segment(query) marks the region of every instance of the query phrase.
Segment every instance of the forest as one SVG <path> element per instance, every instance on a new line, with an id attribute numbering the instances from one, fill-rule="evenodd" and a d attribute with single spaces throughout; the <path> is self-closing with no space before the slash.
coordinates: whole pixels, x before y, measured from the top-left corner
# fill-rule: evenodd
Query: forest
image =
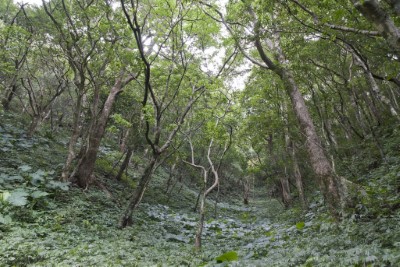
<path id="1" fill-rule="evenodd" d="M 44 0 L 36 4 L 26 1 L 0 0 L 0 266 L 360 266 L 400 266 L 400 0 L 192 0 Z"/>

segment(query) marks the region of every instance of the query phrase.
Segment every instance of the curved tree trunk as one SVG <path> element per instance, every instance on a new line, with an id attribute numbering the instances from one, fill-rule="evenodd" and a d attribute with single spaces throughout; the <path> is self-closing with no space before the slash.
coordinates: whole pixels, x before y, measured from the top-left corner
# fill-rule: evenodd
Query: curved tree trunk
<path id="1" fill-rule="evenodd" d="M 345 189 L 340 178 L 336 175 L 322 146 L 320 138 L 317 133 L 312 119 L 304 99 L 299 89 L 291 71 L 287 66 L 288 62 L 281 48 L 279 32 L 275 31 L 268 43 L 270 50 L 275 53 L 277 62 L 276 64 L 267 54 L 264 49 L 261 39 L 261 24 L 250 5 L 248 9 L 254 20 L 254 43 L 260 57 L 263 62 L 263 67 L 277 74 L 281 79 L 285 89 L 290 98 L 293 110 L 300 125 L 301 130 L 306 139 L 306 145 L 309 155 L 312 167 L 325 199 L 331 212 L 335 217 L 339 217 L 340 210 L 344 200 L 344 195 Z M 228 29 L 230 29 L 228 24 Z"/>

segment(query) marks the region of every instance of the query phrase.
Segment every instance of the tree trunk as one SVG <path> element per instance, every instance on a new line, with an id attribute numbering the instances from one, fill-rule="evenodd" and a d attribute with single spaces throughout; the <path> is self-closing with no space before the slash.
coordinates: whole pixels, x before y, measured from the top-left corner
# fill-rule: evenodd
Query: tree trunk
<path id="1" fill-rule="evenodd" d="M 294 111 L 299 122 L 301 128 L 306 138 L 306 145 L 310 158 L 312 167 L 316 175 L 325 199 L 330 209 L 335 216 L 339 216 L 339 211 L 341 206 L 343 191 L 341 182 L 338 176 L 334 172 L 322 146 L 319 136 L 318 136 L 314 125 L 303 97 L 300 92 L 290 72 L 285 69 L 281 69 L 280 75 L 285 84 L 285 87 L 290 97 Z"/>
<path id="2" fill-rule="evenodd" d="M 169 189 L 172 183 L 175 169 L 176 165 L 176 163 L 172 163 L 174 164 L 170 167 L 169 171 L 169 175 L 166 185 L 165 193 L 168 194 Z M 171 190 L 172 192 L 172 189 Z"/>
<path id="3" fill-rule="evenodd" d="M 9 111 L 10 107 L 10 104 L 13 98 L 16 93 L 17 89 L 17 85 L 14 83 L 11 87 L 11 89 L 6 91 L 5 96 L 2 102 L 3 108 L 5 111 Z"/>
<path id="4" fill-rule="evenodd" d="M 38 114 L 34 114 L 36 115 L 33 115 L 31 122 L 27 131 L 27 137 L 31 139 L 36 130 L 39 125 L 39 124 L 41 120 L 41 116 Z"/>
<path id="5" fill-rule="evenodd" d="M 61 180 L 65 182 L 69 180 L 70 173 L 72 162 L 75 158 L 75 148 L 80 134 L 81 128 L 81 120 L 80 120 L 82 105 L 82 99 L 83 95 L 79 92 L 78 95 L 76 106 L 74 111 L 73 124 L 72 134 L 69 141 L 68 148 L 68 153 L 66 161 L 63 168 L 61 176 Z"/>
<path id="6" fill-rule="evenodd" d="M 298 163 L 295 151 L 294 143 L 292 146 L 292 156 L 293 170 L 297 189 L 299 194 L 299 198 L 303 209 L 305 210 L 307 206 L 304 193 L 303 182 L 302 177 Z"/>
<path id="7" fill-rule="evenodd" d="M 285 170 L 285 174 L 280 176 L 280 183 L 282 191 L 282 200 L 284 204 L 284 205 L 287 209 L 290 205 L 292 200 L 290 193 L 290 190 L 288 176 L 287 177 L 286 172 Z"/>
<path id="8" fill-rule="evenodd" d="M 250 183 L 249 178 L 245 178 L 245 181 L 243 183 L 243 201 L 244 205 L 248 205 L 249 203 L 250 187 Z"/>
<path id="9" fill-rule="evenodd" d="M 286 91 L 290 98 L 294 112 L 300 125 L 301 130 L 306 138 L 306 146 L 309 154 L 312 167 L 324 196 L 324 198 L 331 212 L 335 217 L 339 217 L 339 213 L 344 200 L 344 196 L 345 190 L 340 178 L 336 175 L 324 150 L 321 140 L 316 131 L 314 123 L 309 112 L 308 108 L 295 80 L 291 71 L 286 67 L 287 61 L 285 55 L 280 46 L 280 37 L 278 32 L 275 32 L 274 37 L 273 48 L 276 53 L 279 65 L 275 65 L 272 69 L 282 80 Z"/>
<path id="10" fill-rule="evenodd" d="M 12 81 L 9 87 L 10 88 L 6 90 L 3 100 L 2 98 L 2 103 L 3 109 L 8 112 L 10 108 L 10 104 L 16 94 L 18 88 L 17 83 L 18 77 L 18 73 L 15 73 L 12 79 Z M 27 47 L 24 52 L 22 56 L 21 60 L 15 60 L 14 63 L 14 68 L 16 72 L 20 71 L 21 67 L 25 64 L 29 48 Z"/>
<path id="11" fill-rule="evenodd" d="M 200 190 L 198 195 L 196 201 L 195 205 L 193 209 L 193 212 L 196 212 L 197 210 L 197 208 L 199 204 L 202 192 L 204 191 L 204 185 L 201 190 Z"/>
<path id="12" fill-rule="evenodd" d="M 330 210 L 335 217 L 338 217 L 343 198 L 344 188 L 339 178 L 334 172 L 326 155 L 324 150 L 321 145 L 321 141 L 317 133 L 304 99 L 300 91 L 288 66 L 288 62 L 281 48 L 279 33 L 277 30 L 272 34 L 272 38 L 266 42 L 269 47 L 271 52 L 276 55 L 279 64 L 276 64 L 269 55 L 265 52 L 261 38 L 262 34 L 264 34 L 261 22 L 257 17 L 250 4 L 248 4 L 248 11 L 253 18 L 254 31 L 253 40 L 262 63 L 252 59 L 252 62 L 266 69 L 272 71 L 280 77 L 287 93 L 290 97 L 293 109 L 301 128 L 303 134 L 306 138 L 306 146 L 309 153 L 311 164 L 324 196 Z M 225 25 L 230 33 L 234 33 L 229 24 L 226 23 L 221 12 L 216 10 L 220 16 L 222 21 Z M 243 48 L 239 42 L 237 44 L 243 53 Z M 250 58 L 245 53 L 246 58 Z"/>
<path id="13" fill-rule="evenodd" d="M 73 176 L 76 180 L 77 184 L 82 188 L 87 187 L 89 183 L 93 173 L 99 147 L 103 136 L 105 131 L 106 126 L 112 107 L 117 95 L 121 92 L 122 88 L 122 81 L 120 77 L 115 83 L 110 92 L 104 104 L 103 108 L 99 117 L 90 130 L 88 137 L 88 143 L 86 149 L 80 159 L 76 168 L 76 171 Z"/>
<path id="14" fill-rule="evenodd" d="M 153 155 L 152 159 L 151 160 L 144 171 L 144 172 L 142 176 L 137 187 L 133 193 L 133 194 L 129 202 L 128 206 L 120 220 L 119 227 L 123 228 L 132 224 L 132 217 L 133 211 L 137 208 L 141 201 L 153 174 L 157 162 L 159 157 L 159 155 Z"/>
<path id="15" fill-rule="evenodd" d="M 133 153 L 133 147 L 131 147 L 129 146 L 127 150 L 126 155 L 123 162 L 122 163 L 119 169 L 118 173 L 115 178 L 117 181 L 121 181 L 122 176 L 124 172 L 127 168 L 128 166 Z"/>
<path id="16" fill-rule="evenodd" d="M 217 212 L 218 210 L 218 204 L 219 200 L 220 188 L 218 183 L 217 187 L 217 191 L 215 199 L 214 208 L 214 218 L 217 218 L 218 214 Z"/>
<path id="17" fill-rule="evenodd" d="M 39 110 L 32 115 L 32 119 L 29 127 L 27 131 L 27 137 L 29 138 L 33 137 L 34 134 L 43 121 L 45 121 L 49 116 L 51 112 L 51 105 L 49 105 L 42 110 L 44 111 L 41 111 Z"/>
<path id="18" fill-rule="evenodd" d="M 200 203 L 199 220 L 197 229 L 195 237 L 195 248 L 197 251 L 201 250 L 201 246 L 202 234 L 204 225 L 205 215 L 205 203 L 206 195 L 205 191 L 207 190 L 203 190 Z"/>
<path id="19" fill-rule="evenodd" d="M 391 113 L 394 117 L 398 119 L 398 113 L 395 108 L 392 104 L 390 100 L 384 95 L 382 93 L 371 72 L 368 65 L 364 62 L 360 56 L 355 53 L 351 51 L 350 52 L 352 53 L 354 61 L 356 62 L 356 64 L 362 68 L 365 74 L 367 83 L 372 91 L 372 96 L 374 96 L 379 99 L 381 103 L 386 105 L 389 109 Z"/>
<path id="20" fill-rule="evenodd" d="M 123 130 L 123 135 L 120 141 L 120 151 L 123 152 L 124 152 L 127 146 L 130 133 L 131 129 L 132 128 L 129 128 L 124 131 Z"/>

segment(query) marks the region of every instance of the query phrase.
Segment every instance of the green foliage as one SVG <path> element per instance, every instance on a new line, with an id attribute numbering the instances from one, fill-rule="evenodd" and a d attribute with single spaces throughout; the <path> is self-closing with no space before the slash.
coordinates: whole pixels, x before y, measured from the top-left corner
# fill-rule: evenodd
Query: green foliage
<path id="1" fill-rule="evenodd" d="M 121 126 L 127 128 L 132 127 L 132 124 L 130 122 L 123 118 L 124 117 L 120 114 L 114 114 L 110 117 L 114 120 L 114 122 L 117 126 Z"/>
<path id="2" fill-rule="evenodd" d="M 29 193 L 24 190 L 19 189 L 16 190 L 10 192 L 6 191 L 5 190 L 2 194 L 2 200 L 14 206 L 24 206 L 28 203 L 27 196 L 29 196 Z"/>
<path id="3" fill-rule="evenodd" d="M 28 139 L 24 136 L 24 130 L 19 127 L 18 121 L 18 117 L 9 117 L 3 114 L 3 123 L 0 128 L 1 137 L 0 140 L 1 147 L 0 152 L 0 157 L 5 160 L 0 161 L 0 228 L 5 229 L 4 227 L 18 221 L 32 221 L 34 217 L 33 213 L 49 205 L 49 200 L 60 192 L 69 190 L 69 183 L 61 182 L 57 180 L 56 171 L 54 161 L 58 159 L 56 150 L 57 144 L 53 144 L 44 138 L 40 137 Z M 8 123 L 13 119 L 14 125 Z"/>
<path id="4" fill-rule="evenodd" d="M 248 207 L 232 203 L 218 203 L 220 217 L 208 220 L 205 224 L 202 253 L 193 254 L 193 245 L 197 222 L 197 215 L 191 211 L 195 195 L 186 186 L 169 200 L 170 206 L 157 203 L 167 203 L 163 192 L 166 175 L 161 168 L 150 185 L 149 191 L 134 217 L 134 226 L 121 230 L 115 227 L 121 212 L 118 203 L 124 199 L 128 192 L 126 186 L 111 180 L 102 181 L 112 193 L 114 198 L 107 198 L 103 191 L 93 188 L 83 195 L 79 189 L 72 189 L 47 200 L 48 205 L 13 218 L 2 212 L 0 216 L 2 238 L 8 240 L 0 249 L 0 265 L 25 265 L 29 264 L 37 266 L 60 265 L 101 265 L 126 266 L 134 262 L 140 266 L 156 265 L 162 263 L 168 266 L 214 266 L 217 260 L 223 265 L 236 264 L 233 266 L 358 266 L 362 265 L 395 266 L 399 264 L 399 214 L 372 220 L 350 218 L 338 223 L 333 222 L 330 217 L 317 210 L 324 206 L 319 201 L 311 202 L 311 210 L 305 214 L 297 213 L 290 210 L 282 211 L 277 202 L 263 198 L 257 199 Z"/>
<path id="5" fill-rule="evenodd" d="M 297 224 L 296 222 L 296 227 L 298 230 L 302 230 L 304 228 L 305 224 L 304 222 L 298 222 Z"/>
<path id="6" fill-rule="evenodd" d="M 119 169 L 119 165 L 117 165 L 113 166 L 114 163 L 109 160 L 113 159 L 116 161 L 120 160 L 120 162 L 122 158 L 119 152 L 114 156 L 116 157 L 111 157 L 110 153 L 109 155 L 108 153 L 109 157 L 99 157 L 96 161 L 95 165 L 95 169 L 96 173 L 100 174 L 111 179 L 114 179 L 118 173 Z M 135 181 L 130 177 L 134 174 L 130 172 L 130 175 L 127 175 L 125 171 L 121 176 L 121 180 L 128 184 L 131 188 L 137 187 L 136 186 L 136 181 Z"/>
<path id="7" fill-rule="evenodd" d="M 219 264 L 220 263 L 228 261 L 237 261 L 238 259 L 238 253 L 235 251 L 229 251 L 225 253 L 217 257 L 216 256 L 216 260 Z"/>

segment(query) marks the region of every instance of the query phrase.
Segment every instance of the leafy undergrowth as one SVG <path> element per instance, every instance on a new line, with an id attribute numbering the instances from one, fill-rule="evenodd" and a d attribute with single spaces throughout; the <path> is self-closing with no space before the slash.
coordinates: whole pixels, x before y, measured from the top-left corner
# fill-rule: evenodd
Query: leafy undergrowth
<path id="1" fill-rule="evenodd" d="M 321 201 L 314 201 L 306 214 L 296 209 L 284 210 L 278 201 L 257 197 L 246 207 L 237 200 L 218 204 L 217 215 L 214 219 L 213 202 L 207 204 L 208 211 L 203 238 L 203 251 L 196 252 L 193 245 L 197 222 L 197 214 L 192 211 L 197 194 L 185 186 L 177 187 L 169 196 L 164 193 L 166 176 L 160 168 L 134 218 L 134 225 L 123 229 L 117 227 L 119 218 L 126 204 L 130 188 L 124 184 L 99 176 L 99 180 L 108 190 L 111 196 L 95 186 L 86 191 L 56 181 L 63 159 L 65 144 L 43 137 L 25 139 L 23 132 L 11 125 L 3 124 L 0 129 L 2 136 L 0 154 L 2 159 L 0 166 L 0 266 L 290 266 L 400 266 L 400 210 L 379 214 L 376 210 L 366 211 L 367 205 L 362 207 L 362 211 L 336 224 L 325 212 Z M 376 199 L 379 195 L 375 193 L 370 196 Z M 389 202 L 394 206 L 397 198 Z"/>
<path id="2" fill-rule="evenodd" d="M 309 212 L 302 220 L 288 222 L 268 220 L 268 205 L 280 205 L 272 201 L 260 201 L 247 208 L 234 205 L 222 205 L 219 218 L 207 220 L 203 242 L 203 252 L 197 253 L 192 249 L 197 216 L 189 211 L 173 209 L 167 206 L 143 203 L 136 214 L 134 226 L 121 230 L 116 227 L 122 208 L 115 200 L 105 197 L 104 192 L 93 188 L 87 192 L 72 188 L 67 192 L 61 192 L 49 199 L 47 205 L 39 209 L 26 209 L 19 206 L 13 217 L 13 223 L 2 227 L 0 255 L 0 265 L 11 266 L 89 266 L 93 265 L 106 266 L 227 266 L 395 266 L 400 264 L 400 236 L 399 215 L 363 222 L 348 219 L 339 224 L 330 221 L 328 217 Z M 238 261 L 217 262 L 219 256 L 232 250 L 237 253 Z M 123 190 L 115 184 L 114 190 Z"/>

